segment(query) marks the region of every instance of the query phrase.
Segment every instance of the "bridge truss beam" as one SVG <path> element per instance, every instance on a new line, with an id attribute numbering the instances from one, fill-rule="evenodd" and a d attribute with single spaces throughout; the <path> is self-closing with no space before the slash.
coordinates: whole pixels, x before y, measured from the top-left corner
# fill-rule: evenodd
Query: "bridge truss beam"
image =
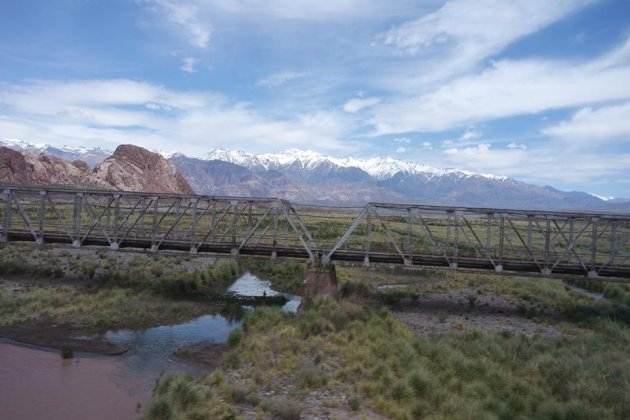
<path id="1" fill-rule="evenodd" d="M 334 260 L 359 260 L 360 253 L 366 266 L 371 261 L 401 263 L 408 266 L 419 265 L 442 265 L 452 268 L 485 268 L 500 272 L 505 270 L 538 272 L 547 276 L 553 273 L 579 274 L 594 278 L 601 276 L 615 276 L 630 277 L 630 217 L 625 215 L 607 214 L 528 211 L 499 209 L 455 208 L 437 206 L 399 205 L 384 203 L 369 203 L 358 215 L 336 243 L 323 256 L 323 263 L 329 263 Z"/>
<path id="2" fill-rule="evenodd" d="M 41 245 L 48 242 L 69 243 L 76 247 L 87 245 L 103 245 L 115 249 L 127 247 L 144 248 L 154 252 L 161 249 L 186 250 L 192 253 L 205 252 L 269 255 L 273 257 L 280 255 L 306 257 L 314 263 L 318 257 L 315 243 L 296 210 L 288 201 L 276 199 L 203 196 L 191 196 L 103 191 L 80 191 L 67 189 L 5 188 L 0 199 L 2 219 L 0 241 L 21 240 L 32 240 Z"/>
<path id="3" fill-rule="evenodd" d="M 593 278 L 601 276 L 630 277 L 630 216 L 617 214 L 553 212 L 371 203 L 363 208 L 348 209 L 335 207 L 297 206 L 285 200 L 270 198 L 255 198 L 160 194 L 54 188 L 35 188 L 6 186 L 0 195 L 0 242 L 18 240 L 45 243 L 68 243 L 74 246 L 97 245 L 118 249 L 129 247 L 151 250 L 180 250 L 196 253 L 202 252 L 297 257 L 327 263 L 337 260 L 394 263 L 410 266 L 425 265 L 482 269 L 538 272 L 543 275 L 558 273 L 585 275 Z"/>

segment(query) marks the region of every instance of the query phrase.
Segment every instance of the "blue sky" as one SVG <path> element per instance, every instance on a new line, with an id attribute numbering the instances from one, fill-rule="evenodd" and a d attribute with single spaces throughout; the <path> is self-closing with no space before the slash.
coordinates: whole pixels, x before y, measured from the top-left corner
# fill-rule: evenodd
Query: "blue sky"
<path id="1" fill-rule="evenodd" d="M 152 149 L 177 150 L 194 157 L 219 147 L 269 153 L 292 147 L 314 150 L 329 155 L 367 157 L 383 155 L 434 165 L 509 176 L 519 180 L 571 190 L 584 190 L 604 196 L 630 196 L 630 3 L 626 0 L 393 0 L 387 1 L 345 0 L 0 0 L 0 138 L 63 145 L 99 146 L 113 149 L 117 144 L 132 143 Z"/>

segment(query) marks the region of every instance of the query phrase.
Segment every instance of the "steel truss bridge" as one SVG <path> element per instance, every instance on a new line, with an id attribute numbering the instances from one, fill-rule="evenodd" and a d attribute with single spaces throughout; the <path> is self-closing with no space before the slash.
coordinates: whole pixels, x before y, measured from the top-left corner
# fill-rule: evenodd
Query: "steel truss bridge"
<path id="1" fill-rule="evenodd" d="M 196 196 L 91 190 L 5 186 L 0 197 L 1 228 L 0 241 L 33 241 L 41 245 L 47 243 L 67 243 L 77 247 L 88 245 L 108 246 L 112 249 L 137 248 L 153 251 L 176 250 L 194 253 L 215 253 L 306 258 L 312 262 L 357 261 L 367 265 L 371 262 L 403 264 L 407 266 L 427 265 L 502 271 L 536 272 L 546 276 L 554 273 L 580 275 L 591 277 L 609 276 L 630 278 L 630 215 L 605 213 L 582 213 L 371 203 L 362 208 L 309 206 L 272 198 Z"/>

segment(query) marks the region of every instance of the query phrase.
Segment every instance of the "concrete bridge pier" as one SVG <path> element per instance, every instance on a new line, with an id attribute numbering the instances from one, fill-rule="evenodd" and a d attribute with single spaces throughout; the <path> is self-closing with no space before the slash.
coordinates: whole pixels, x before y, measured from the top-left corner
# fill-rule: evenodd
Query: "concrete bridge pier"
<path id="1" fill-rule="evenodd" d="M 309 263 L 306 275 L 306 284 L 303 295 L 303 301 L 307 302 L 318 295 L 324 295 L 332 297 L 336 299 L 340 297 L 340 292 L 336 275 L 335 266 L 331 264 L 329 265 L 314 265 Z"/>

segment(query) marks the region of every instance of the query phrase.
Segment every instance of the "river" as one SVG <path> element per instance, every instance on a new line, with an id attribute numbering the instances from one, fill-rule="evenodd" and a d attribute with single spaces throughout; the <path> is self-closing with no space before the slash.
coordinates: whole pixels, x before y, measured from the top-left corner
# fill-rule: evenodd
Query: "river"
<path id="1" fill-rule="evenodd" d="M 78 353 L 71 359 L 61 359 L 59 352 L 17 344 L 8 340 L 0 340 L 0 418 L 4 420 L 31 420 L 35 419 L 64 420 L 136 419 L 140 417 L 150 400 L 152 388 L 162 372 L 186 372 L 197 374 L 201 372 L 201 366 L 173 357 L 173 352 L 179 348 L 201 343 L 224 343 L 231 331 L 241 325 L 241 321 L 214 314 L 203 316 L 182 324 L 161 326 L 142 330 L 122 330 L 110 331 L 105 334 L 106 340 L 131 350 L 122 356 L 101 356 Z M 279 293 L 271 289 L 269 282 L 261 280 L 246 272 L 228 289 L 228 293 L 246 296 L 273 296 Z M 289 299 L 282 309 L 288 312 L 295 312 L 300 303 L 300 296 L 284 295 Z"/>

